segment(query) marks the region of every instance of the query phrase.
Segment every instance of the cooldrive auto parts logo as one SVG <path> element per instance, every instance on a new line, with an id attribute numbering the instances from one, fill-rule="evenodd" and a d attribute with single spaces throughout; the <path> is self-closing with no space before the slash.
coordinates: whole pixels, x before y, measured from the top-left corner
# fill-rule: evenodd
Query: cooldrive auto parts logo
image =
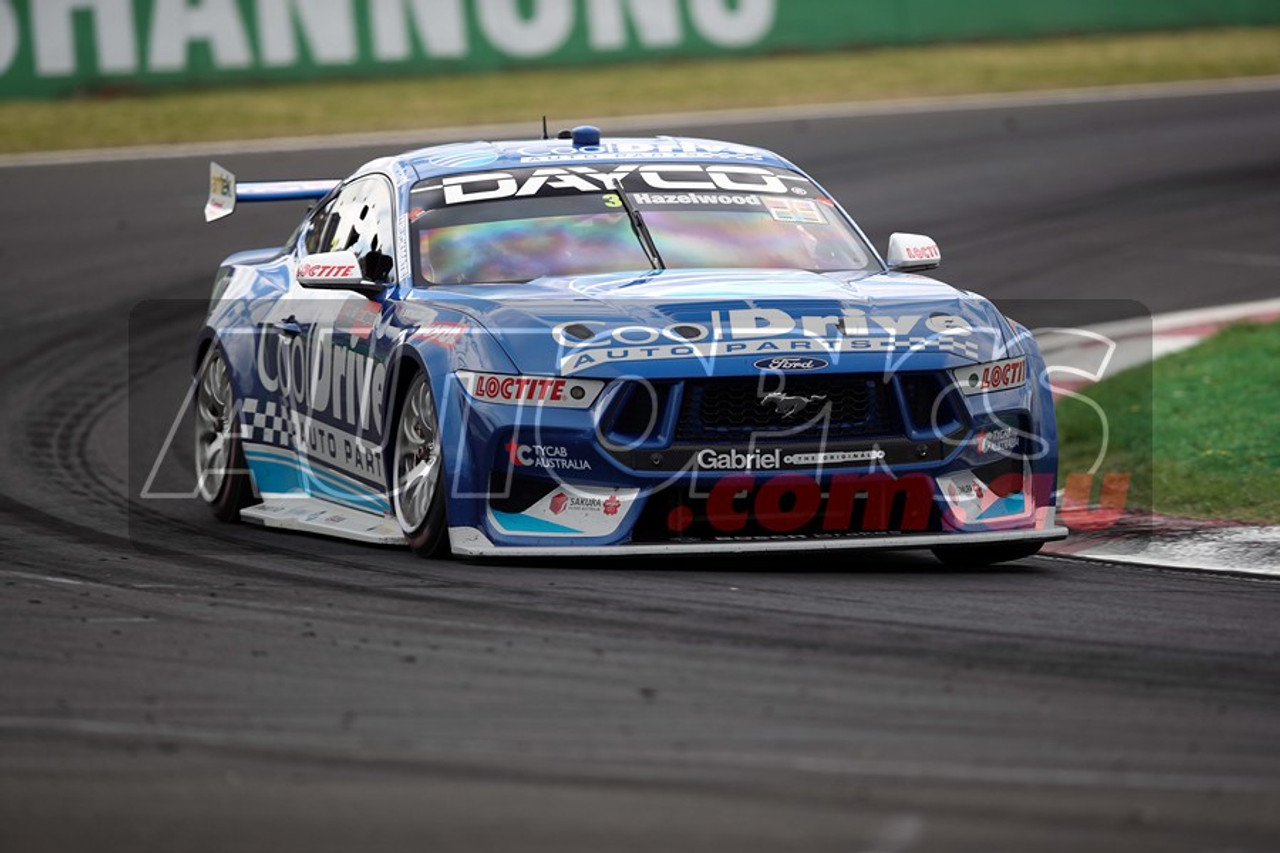
<path id="1" fill-rule="evenodd" d="M 771 361 L 756 361 L 757 368 L 779 370 L 813 370 L 828 365 L 825 359 L 807 356 L 807 352 L 824 354 L 891 352 L 901 349 L 952 353 L 977 359 L 982 349 L 970 323 L 963 317 L 943 313 L 892 315 L 846 309 L 837 314 L 796 315 L 774 308 L 747 308 L 727 311 L 712 311 L 704 318 L 675 322 L 666 326 L 631 325 L 612 327 L 601 321 L 579 320 L 562 323 L 552 328 L 552 338 L 561 348 L 560 366 L 562 374 L 571 375 L 600 365 L 679 359 L 759 355 L 771 355 Z M 761 367 L 762 363 L 777 363 L 779 367 Z M 794 361 L 778 360 L 782 356 L 790 356 Z"/>

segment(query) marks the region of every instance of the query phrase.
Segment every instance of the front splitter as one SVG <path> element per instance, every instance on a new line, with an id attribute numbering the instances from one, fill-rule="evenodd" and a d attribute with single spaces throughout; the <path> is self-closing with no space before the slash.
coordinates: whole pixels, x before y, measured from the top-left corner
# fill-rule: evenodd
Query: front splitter
<path id="1" fill-rule="evenodd" d="M 968 533 L 908 534 L 898 536 L 773 539 L 762 538 L 674 543 L 632 543 L 612 545 L 593 549 L 580 546 L 501 546 L 494 543 L 479 529 L 468 527 L 449 528 L 452 552 L 459 556 L 528 557 L 581 557 L 590 555 L 629 556 L 720 553 L 727 554 L 816 551 L 869 550 L 906 550 L 942 547 L 1055 541 L 1066 538 L 1069 532 L 1065 527 L 1051 526 L 1041 529 Z"/>

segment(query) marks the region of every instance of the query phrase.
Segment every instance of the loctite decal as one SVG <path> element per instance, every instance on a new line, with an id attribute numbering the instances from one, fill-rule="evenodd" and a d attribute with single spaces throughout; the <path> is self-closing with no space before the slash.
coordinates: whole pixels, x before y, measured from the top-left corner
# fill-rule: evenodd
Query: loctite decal
<path id="1" fill-rule="evenodd" d="M 467 371 L 458 371 L 457 377 L 468 396 L 477 401 L 513 405 L 543 406 L 553 408 L 587 409 L 592 405 L 605 384 L 597 380 L 582 380 L 557 377 L 478 373 Z"/>
<path id="2" fill-rule="evenodd" d="M 956 369 L 952 372 L 957 385 L 964 395 L 972 395 L 1016 388 L 1026 384 L 1026 357 L 1012 359 Z"/>
<path id="3" fill-rule="evenodd" d="M 303 263 L 298 266 L 297 273 L 298 278 L 323 278 L 346 279 L 354 277 L 358 268 L 354 265 L 327 265 Z"/>

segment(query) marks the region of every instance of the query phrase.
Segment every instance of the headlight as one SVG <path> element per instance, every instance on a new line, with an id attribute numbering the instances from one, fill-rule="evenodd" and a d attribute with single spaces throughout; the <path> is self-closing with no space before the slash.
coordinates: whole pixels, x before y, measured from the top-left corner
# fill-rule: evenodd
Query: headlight
<path id="1" fill-rule="evenodd" d="M 605 385 L 603 381 L 540 376 L 479 373 L 468 371 L 458 371 L 456 375 L 467 396 L 476 401 L 510 405 L 555 408 L 586 409 L 592 406 Z"/>
<path id="2" fill-rule="evenodd" d="M 951 372 L 956 385 L 964 395 L 973 395 L 1016 388 L 1026 384 L 1026 357 L 1017 358 L 953 369 Z"/>

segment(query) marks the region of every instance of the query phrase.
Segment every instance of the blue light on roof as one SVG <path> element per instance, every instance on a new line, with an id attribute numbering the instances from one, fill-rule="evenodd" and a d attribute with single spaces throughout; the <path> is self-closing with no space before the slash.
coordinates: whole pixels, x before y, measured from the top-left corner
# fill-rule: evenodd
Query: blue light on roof
<path id="1" fill-rule="evenodd" d="M 599 147 L 601 139 L 601 132 L 598 127 L 587 125 L 576 127 L 572 130 L 572 143 L 575 148 Z"/>

